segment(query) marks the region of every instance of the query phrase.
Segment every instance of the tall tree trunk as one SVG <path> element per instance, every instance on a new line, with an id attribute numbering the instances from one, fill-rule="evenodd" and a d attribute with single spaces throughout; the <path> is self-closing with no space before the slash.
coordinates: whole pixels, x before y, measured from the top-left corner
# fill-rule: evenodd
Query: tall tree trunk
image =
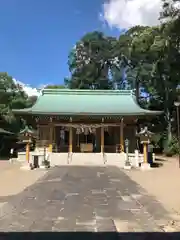
<path id="1" fill-rule="evenodd" d="M 140 95 L 139 91 L 140 87 L 140 83 L 138 78 L 136 78 L 135 89 L 135 94 L 137 103 L 139 104 L 139 99 Z"/>
<path id="2" fill-rule="evenodd" d="M 169 107 L 170 95 L 169 96 L 170 92 L 169 87 L 168 88 L 167 83 L 165 77 L 163 76 L 164 83 L 165 93 L 165 103 L 164 101 L 165 106 L 165 110 L 167 125 L 167 143 L 169 144 L 172 140 L 172 129 L 171 114 Z"/>
<path id="3" fill-rule="evenodd" d="M 140 73 L 140 69 L 138 69 L 138 70 L 135 81 L 135 90 L 136 100 L 139 105 L 140 91 L 140 82 L 139 77 Z"/>

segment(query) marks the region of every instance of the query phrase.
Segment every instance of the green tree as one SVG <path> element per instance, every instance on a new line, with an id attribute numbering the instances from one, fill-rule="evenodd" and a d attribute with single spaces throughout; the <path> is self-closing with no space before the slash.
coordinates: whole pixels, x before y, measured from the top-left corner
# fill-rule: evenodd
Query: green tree
<path id="1" fill-rule="evenodd" d="M 92 89 L 109 89 L 113 88 L 113 83 L 110 74 L 112 63 L 115 57 L 114 54 L 114 48 L 116 44 L 116 39 L 111 37 L 106 37 L 103 33 L 95 31 L 91 33 L 86 34 L 81 40 L 77 42 L 74 48 L 70 53 L 68 63 L 71 74 L 71 79 L 66 79 L 65 83 L 69 88 Z"/>
<path id="2" fill-rule="evenodd" d="M 124 63 L 119 65 L 119 70 L 123 68 L 125 71 L 126 83 L 126 87 L 131 89 L 135 89 L 137 101 L 141 103 L 141 90 L 145 91 L 143 82 L 148 82 L 148 81 L 152 67 L 152 60 L 151 62 L 148 56 L 149 54 L 148 49 L 150 46 L 150 42 L 149 44 L 150 39 L 149 32 L 151 32 L 152 31 L 150 27 L 137 26 L 130 29 L 124 34 L 119 37 L 119 40 L 117 46 L 119 52 L 118 54 L 119 58 L 119 62 Z"/>
<path id="3" fill-rule="evenodd" d="M 78 42 L 70 54 L 68 63 L 71 74 L 70 78 L 65 80 L 65 85 L 70 88 L 107 89 L 135 89 L 138 102 L 144 106 L 154 110 L 163 109 L 165 113 L 162 120 L 162 116 L 156 119 L 156 127 L 160 122 L 162 126 L 161 130 L 166 132 L 168 143 L 172 138 L 172 119 L 174 108 L 173 103 L 177 95 L 177 88 L 180 82 L 180 70 L 179 65 L 180 59 L 179 42 L 180 44 L 179 12 L 173 10 L 173 15 L 169 6 L 169 14 L 166 6 L 164 12 L 164 17 L 172 15 L 170 20 L 164 23 L 159 26 L 153 27 L 136 26 L 130 29 L 126 32 L 120 35 L 119 40 L 111 37 L 106 37 L 103 33 L 97 32 L 88 33 Z M 141 96 L 143 91 L 144 97 Z"/>
<path id="4" fill-rule="evenodd" d="M 15 84 L 12 77 L 8 75 L 8 74 L 4 72 L 0 72 L 0 109 L 1 127 L 6 128 L 8 128 L 8 130 L 18 132 L 21 124 L 19 120 L 17 120 L 12 112 L 12 109 L 17 109 L 24 108 L 32 106 L 33 102 L 28 97 L 23 90 L 22 86 L 18 84 Z"/>
<path id="5" fill-rule="evenodd" d="M 131 29 L 124 34 L 120 36 L 118 46 L 119 44 L 119 55 L 121 60 L 124 59 L 124 63 L 126 75 L 126 81 L 130 88 L 134 88 L 136 91 L 136 96 L 139 101 L 141 89 L 149 101 L 144 101 L 144 98 L 142 99 L 146 106 L 152 109 L 163 109 L 165 114 L 163 122 L 161 121 L 162 125 L 167 131 L 167 138 L 169 143 L 172 138 L 172 117 L 174 108 L 173 103 L 176 97 L 176 89 L 180 82 L 179 74 L 180 70 L 177 68 L 179 60 L 179 52 L 175 43 L 175 40 L 170 40 L 170 29 L 172 32 L 172 24 L 169 22 L 156 27 L 144 27 L 138 26 Z"/>

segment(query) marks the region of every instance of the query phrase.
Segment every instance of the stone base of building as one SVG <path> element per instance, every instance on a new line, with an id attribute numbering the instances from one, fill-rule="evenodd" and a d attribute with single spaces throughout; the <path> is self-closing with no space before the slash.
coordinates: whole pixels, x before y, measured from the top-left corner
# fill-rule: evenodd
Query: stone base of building
<path id="1" fill-rule="evenodd" d="M 142 163 L 141 166 L 141 170 L 150 170 L 151 168 L 150 164 L 148 163 Z"/>

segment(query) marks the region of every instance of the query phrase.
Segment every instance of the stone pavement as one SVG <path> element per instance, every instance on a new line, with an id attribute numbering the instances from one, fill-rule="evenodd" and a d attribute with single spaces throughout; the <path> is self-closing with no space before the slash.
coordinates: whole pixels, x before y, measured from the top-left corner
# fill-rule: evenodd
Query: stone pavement
<path id="1" fill-rule="evenodd" d="M 152 232 L 157 231 L 164 231 L 163 227 L 167 225 L 170 220 L 167 212 L 158 201 L 147 194 L 139 185 L 134 182 L 122 171 L 116 167 L 64 166 L 51 168 L 48 173 L 34 184 L 16 196 L 9 197 L 8 202 L 1 210 L 0 227 L 0 231 L 83 231 L 102 232 L 106 231 L 133 232 L 139 231 L 142 232 L 148 231 Z"/>

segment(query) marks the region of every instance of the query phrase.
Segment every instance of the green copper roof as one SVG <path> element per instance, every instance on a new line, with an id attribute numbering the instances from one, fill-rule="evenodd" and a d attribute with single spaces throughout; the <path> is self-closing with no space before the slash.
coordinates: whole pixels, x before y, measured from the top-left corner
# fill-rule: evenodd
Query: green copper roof
<path id="1" fill-rule="evenodd" d="M 32 129 L 32 127 L 27 126 L 26 125 L 24 129 L 20 131 L 20 134 L 30 134 L 31 135 L 35 133 L 35 130 Z"/>
<path id="2" fill-rule="evenodd" d="M 14 133 L 8 131 L 2 128 L 0 128 L 0 134 L 2 134 L 13 135 Z"/>
<path id="3" fill-rule="evenodd" d="M 135 99 L 135 96 L 132 91 L 122 90 L 80 90 L 58 89 L 45 89 L 32 108 L 16 110 L 13 110 L 14 113 L 21 113 L 34 114 L 34 115 L 38 114 L 53 115 L 51 114 L 66 115 L 119 115 L 123 116 L 128 115 L 147 115 L 160 114 L 161 112 L 142 109 L 137 103 Z"/>

